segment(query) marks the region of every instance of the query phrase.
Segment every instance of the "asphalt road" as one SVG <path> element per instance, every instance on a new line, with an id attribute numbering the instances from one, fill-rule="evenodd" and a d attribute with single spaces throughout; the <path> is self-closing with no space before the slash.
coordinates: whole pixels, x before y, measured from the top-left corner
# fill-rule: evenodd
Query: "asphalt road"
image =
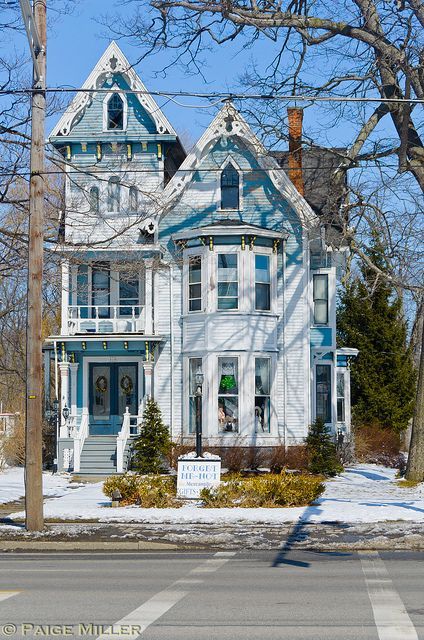
<path id="1" fill-rule="evenodd" d="M 309 551 L 291 551 L 279 554 L 270 551 L 188 552 L 125 554 L 0 554 L 0 638 L 54 638 L 81 637 L 105 640 L 142 637 L 148 640 L 395 640 L 424 640 L 424 554 L 409 552 L 321 553 Z"/>

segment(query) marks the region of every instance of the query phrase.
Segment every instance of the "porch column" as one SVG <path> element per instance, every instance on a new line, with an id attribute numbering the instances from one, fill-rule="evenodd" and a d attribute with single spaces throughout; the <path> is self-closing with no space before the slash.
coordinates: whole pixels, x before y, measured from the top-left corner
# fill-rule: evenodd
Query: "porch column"
<path id="1" fill-rule="evenodd" d="M 147 259 L 144 261 L 145 267 L 145 335 L 153 335 L 153 259 Z"/>
<path id="2" fill-rule="evenodd" d="M 70 399 L 71 407 L 70 405 L 71 416 L 76 416 L 77 412 L 77 374 L 79 363 L 69 363 L 70 375 Z"/>
<path id="3" fill-rule="evenodd" d="M 61 309 L 61 313 L 62 335 L 68 335 L 68 308 L 69 304 L 70 284 L 70 277 L 69 260 L 63 260 L 62 265 L 62 290 Z"/>
<path id="4" fill-rule="evenodd" d="M 62 438 L 67 437 L 68 433 L 67 426 L 62 414 L 62 411 L 66 403 L 69 409 L 69 372 L 70 362 L 59 362 L 59 367 L 61 379 L 61 390 L 60 415 L 60 437 Z"/>
<path id="5" fill-rule="evenodd" d="M 147 398 L 152 397 L 152 380 L 154 365 L 154 363 L 150 361 L 144 361 L 143 366 L 145 379 L 145 383 L 144 392 L 145 390 L 144 399 L 143 398 L 145 404 Z"/>

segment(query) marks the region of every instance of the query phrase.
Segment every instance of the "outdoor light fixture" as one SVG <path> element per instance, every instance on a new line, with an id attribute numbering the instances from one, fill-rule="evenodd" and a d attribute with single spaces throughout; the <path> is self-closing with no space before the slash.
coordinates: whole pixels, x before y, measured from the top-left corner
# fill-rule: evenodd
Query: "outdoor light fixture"
<path id="1" fill-rule="evenodd" d="M 62 414 L 65 421 L 66 423 L 68 420 L 70 415 L 70 411 L 66 404 L 65 405 L 62 411 Z"/>
<path id="2" fill-rule="evenodd" d="M 107 350 L 107 343 L 105 340 L 103 343 L 103 349 L 106 350 Z"/>
<path id="3" fill-rule="evenodd" d="M 124 349 L 128 350 L 128 342 L 126 341 L 124 341 Z"/>
<path id="4" fill-rule="evenodd" d="M 86 348 L 87 346 L 85 341 L 83 341 L 82 344 L 82 350 L 86 350 Z"/>
<path id="5" fill-rule="evenodd" d="M 196 430 L 196 457 L 201 459 L 202 455 L 202 387 L 204 379 L 204 376 L 202 372 L 198 371 L 194 376 L 195 383 L 196 387 L 195 400 L 196 418 L 195 422 Z"/>

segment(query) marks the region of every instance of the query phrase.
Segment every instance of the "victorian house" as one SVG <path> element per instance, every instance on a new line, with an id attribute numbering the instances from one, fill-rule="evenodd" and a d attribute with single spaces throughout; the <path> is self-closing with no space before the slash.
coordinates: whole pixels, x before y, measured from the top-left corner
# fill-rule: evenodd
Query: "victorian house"
<path id="1" fill-rule="evenodd" d="M 139 425 L 145 399 L 152 395 L 158 402 L 175 442 L 194 442 L 196 374 L 202 373 L 202 423 L 205 446 L 256 445 L 266 447 L 302 443 L 315 416 L 322 417 L 335 433 L 350 430 L 349 361 L 356 349 L 336 349 L 336 277 L 343 263 L 343 252 L 328 248 L 317 208 L 303 195 L 302 172 L 295 153 L 289 160 L 291 181 L 278 158 L 268 152 L 230 101 L 225 103 L 188 156 L 175 131 L 115 43 L 111 43 L 49 138 L 62 160 L 65 174 L 65 209 L 61 223 L 62 261 L 62 322 L 60 334 L 48 338 L 54 354 L 55 383 L 60 403 L 59 468 L 82 473 L 108 473 L 126 470 L 129 444 Z M 289 115 L 295 138 L 298 134 L 299 110 L 291 109 Z"/>

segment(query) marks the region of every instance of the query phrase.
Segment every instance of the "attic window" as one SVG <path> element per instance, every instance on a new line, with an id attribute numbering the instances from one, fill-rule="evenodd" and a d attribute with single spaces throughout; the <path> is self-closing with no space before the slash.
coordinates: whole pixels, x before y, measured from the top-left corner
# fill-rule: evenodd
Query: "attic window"
<path id="1" fill-rule="evenodd" d="M 108 102 L 107 109 L 107 128 L 110 130 L 123 130 L 124 126 L 124 104 L 122 99 L 119 94 L 115 93 L 111 96 Z"/>
<path id="2" fill-rule="evenodd" d="M 221 209 L 239 209 L 239 185 L 240 181 L 239 174 L 235 167 L 229 162 L 222 172 L 221 175 Z"/>

